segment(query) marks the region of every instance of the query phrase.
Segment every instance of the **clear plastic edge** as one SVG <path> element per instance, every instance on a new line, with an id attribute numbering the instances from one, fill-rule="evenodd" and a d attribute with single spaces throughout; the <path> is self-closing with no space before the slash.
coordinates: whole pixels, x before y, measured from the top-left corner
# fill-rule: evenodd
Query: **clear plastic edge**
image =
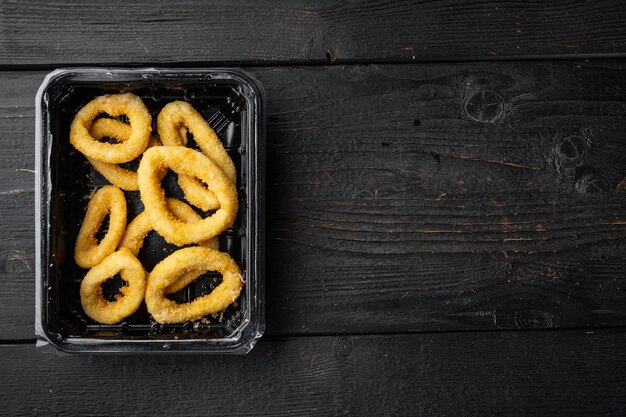
<path id="1" fill-rule="evenodd" d="M 76 67 L 78 68 L 59 68 L 46 75 L 36 94 L 35 101 L 36 112 L 35 129 L 35 243 L 36 247 L 35 284 L 35 325 L 36 349 L 43 351 L 47 351 L 54 347 L 56 352 L 60 354 L 246 354 L 251 351 L 265 331 L 265 196 L 265 91 L 262 85 L 253 75 L 239 68 L 203 68 L 197 69 L 175 68 L 120 68 L 116 67 L 104 68 Z M 246 320 L 232 333 L 236 336 L 245 335 L 245 337 L 231 337 L 223 339 L 133 340 L 106 340 L 90 338 L 81 338 L 79 343 L 68 338 L 56 341 L 44 326 L 43 317 L 44 300 L 43 289 L 43 239 L 48 237 L 49 222 L 47 213 L 48 205 L 44 201 L 50 201 L 51 193 L 51 176 L 49 170 L 44 170 L 44 157 L 50 157 L 50 145 L 44 151 L 44 134 L 48 134 L 48 123 L 44 132 L 43 108 L 48 106 L 44 101 L 45 92 L 51 83 L 61 76 L 78 73 L 106 75 L 115 73 L 128 74 L 216 74 L 225 75 L 247 85 L 254 94 L 254 117 L 251 122 L 254 127 L 254 137 L 249 139 L 254 142 L 255 157 L 247 159 L 248 167 L 254 163 L 255 181 L 254 204 L 248 204 L 257 210 L 255 216 L 247 216 L 249 223 L 253 217 L 255 237 L 249 244 L 255 245 L 248 253 L 254 253 L 255 284 L 253 298 L 256 306 L 249 313 L 258 315 L 256 320 Z M 45 219 L 46 231 L 41 230 Z M 157 344 L 163 348 L 156 350 Z"/>

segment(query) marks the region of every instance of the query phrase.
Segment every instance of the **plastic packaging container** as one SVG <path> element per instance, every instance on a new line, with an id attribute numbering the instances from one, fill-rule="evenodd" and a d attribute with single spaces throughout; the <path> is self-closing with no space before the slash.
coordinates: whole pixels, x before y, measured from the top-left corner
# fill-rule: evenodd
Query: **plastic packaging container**
<path id="1" fill-rule="evenodd" d="M 50 344 L 64 352 L 93 353 L 154 353 L 177 352 L 218 353 L 248 353 L 264 331 L 264 233 L 265 214 L 264 199 L 265 163 L 264 129 L 264 92 L 258 81 L 242 71 L 231 69 L 62 69 L 49 73 L 36 95 L 36 333 L 40 346 Z M 151 318 L 144 304 L 121 324 L 99 325 L 84 314 L 79 297 L 80 282 L 87 271 L 74 264 L 74 245 L 90 193 L 108 183 L 69 142 L 69 127 L 76 112 L 90 100 L 103 94 L 131 92 L 141 97 L 153 116 L 153 132 L 157 114 L 166 103 L 175 100 L 186 100 L 206 118 L 217 133 L 234 162 L 238 172 L 239 214 L 234 225 L 220 236 L 220 250 L 227 252 L 235 259 L 244 274 L 245 284 L 239 299 L 221 314 L 198 321 L 174 325 L 160 325 Z M 154 232 L 147 236 L 139 257 L 147 271 L 175 249 Z M 179 302 L 185 302 L 211 291 L 220 282 L 220 274 L 204 275 L 172 298 Z M 130 220 L 143 209 L 138 192 L 126 192 Z M 167 194 L 182 197 L 174 178 L 168 175 L 162 182 Z M 113 294 L 118 290 L 112 285 L 103 291 Z"/>

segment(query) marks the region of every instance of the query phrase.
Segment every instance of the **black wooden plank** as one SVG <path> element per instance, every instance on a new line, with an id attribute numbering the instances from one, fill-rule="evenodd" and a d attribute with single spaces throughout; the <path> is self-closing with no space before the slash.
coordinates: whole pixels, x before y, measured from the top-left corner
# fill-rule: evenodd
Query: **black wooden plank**
<path id="1" fill-rule="evenodd" d="M 624 281 L 626 274 L 624 209 L 626 194 L 614 190 L 618 180 L 626 175 L 625 131 L 626 109 L 621 65 L 553 64 L 510 64 L 345 67 L 323 70 L 304 69 L 263 71 L 259 73 L 269 92 L 269 145 L 270 157 L 269 194 L 270 236 L 268 287 L 271 331 L 352 332 L 513 328 L 624 324 Z M 606 182 L 608 192 L 588 194 L 582 186 L 588 178 Z M 562 155 L 580 142 L 586 146 L 579 158 Z M 488 112 L 490 97 L 496 97 L 495 121 Z M 279 325 L 297 322 L 301 327 Z"/>
<path id="2" fill-rule="evenodd" d="M 403 415 L 464 416 L 521 415 L 556 416 L 623 415 L 626 405 L 626 365 L 619 354 L 626 348 L 625 332 L 601 331 L 591 335 L 582 331 L 528 331 L 520 332 L 328 337 L 305 337 L 261 341 L 250 354 L 244 357 L 186 356 L 60 356 L 36 350 L 33 345 L 0 346 L 0 401 L 5 415 L 185 415 L 256 416 Z"/>
<path id="3" fill-rule="evenodd" d="M 338 63 L 383 61 L 406 62 L 430 60 L 475 60 L 533 56 L 588 56 L 625 55 L 626 30 L 622 24 L 626 17 L 626 10 L 619 0 L 586 1 L 582 0 L 523 2 L 462 1 L 456 0 L 408 2 L 399 0 L 381 1 L 302 0 L 288 3 L 220 0 L 160 1 L 156 2 L 94 1 L 64 3 L 41 0 L 19 1 L 0 1 L 0 65 L 59 65 L 93 63 L 278 63 Z"/>
<path id="4" fill-rule="evenodd" d="M 268 221 L 269 237 L 267 283 L 268 329 L 269 334 L 352 333 L 597 326 L 621 326 L 626 318 L 624 283 L 626 276 L 626 194 L 616 186 L 626 174 L 626 144 L 622 136 L 626 126 L 626 74 L 623 63 L 526 63 L 354 66 L 253 69 L 268 91 Z M 0 142 L 5 150 L 0 156 L 0 177 L 5 178 L 0 198 L 2 243 L 0 258 L 20 274 L 3 273 L 0 311 L 4 318 L 0 333 L 5 339 L 32 338 L 33 257 L 32 190 L 33 138 L 32 98 L 43 73 L 0 73 Z M 607 191 L 595 193 L 591 181 Z M 492 107 L 498 117 L 490 122 Z M 495 96 L 496 106 L 487 105 Z"/>
<path id="5" fill-rule="evenodd" d="M 34 220 L 34 95 L 37 87 L 43 78 L 41 74 L 1 73 L 0 79 L 0 298 L 4 315 L 0 329 L 0 339 L 28 338 L 33 336 L 34 307 L 34 273 L 35 267 Z"/>

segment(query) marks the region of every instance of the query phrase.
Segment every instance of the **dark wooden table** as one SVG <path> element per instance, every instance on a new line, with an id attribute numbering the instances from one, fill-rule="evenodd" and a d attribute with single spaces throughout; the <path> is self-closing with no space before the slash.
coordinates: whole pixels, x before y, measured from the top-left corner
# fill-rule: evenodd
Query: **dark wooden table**
<path id="1" fill-rule="evenodd" d="M 124 1 L 65 2 L 0 0 L 0 395 L 0 415 L 143 414 L 186 415 L 539 415 L 554 416 L 625 415 L 626 407 L 626 235 L 626 113 L 626 8 L 619 0 L 505 1 L 297 1 L 293 2 L 157 1 L 142 5 Z M 254 350 L 245 357 L 193 356 L 60 356 L 34 347 L 34 95 L 45 74 L 54 68 L 83 65 L 199 67 L 244 66 L 263 82 L 268 96 L 268 187 L 267 332 Z"/>

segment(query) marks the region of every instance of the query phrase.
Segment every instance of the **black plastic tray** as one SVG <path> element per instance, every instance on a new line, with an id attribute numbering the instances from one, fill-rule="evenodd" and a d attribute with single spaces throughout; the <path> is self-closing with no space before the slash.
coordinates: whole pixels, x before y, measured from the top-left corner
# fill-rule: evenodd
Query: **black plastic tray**
<path id="1" fill-rule="evenodd" d="M 53 72 L 47 76 L 37 94 L 36 159 L 37 178 L 36 219 L 37 292 L 36 333 L 39 340 L 66 352 L 175 352 L 247 353 L 264 331 L 264 177 L 265 161 L 264 138 L 264 92 L 257 81 L 241 70 L 223 69 L 172 70 L 168 69 L 64 69 Z M 238 172 L 239 214 L 234 225 L 220 236 L 220 250 L 228 252 L 239 265 L 245 277 L 245 286 L 238 301 L 221 314 L 178 325 L 161 325 L 152 320 L 143 302 L 139 310 L 121 323 L 113 325 L 98 324 L 85 315 L 81 307 L 79 293 L 80 283 L 86 271 L 75 264 L 73 257 L 74 244 L 89 198 L 93 191 L 108 183 L 69 142 L 69 127 L 77 111 L 90 100 L 103 94 L 131 92 L 141 97 L 153 116 L 153 133 L 157 114 L 164 105 L 173 100 L 184 100 L 192 104 L 209 122 L 216 131 L 234 162 Z M 139 257 L 147 271 L 175 249 L 154 232 L 147 236 Z M 220 275 L 208 273 L 172 297 L 183 303 L 211 291 L 220 281 Z M 130 220 L 143 209 L 138 192 L 126 192 Z M 168 196 L 182 197 L 174 176 L 168 175 L 162 182 Z"/>

